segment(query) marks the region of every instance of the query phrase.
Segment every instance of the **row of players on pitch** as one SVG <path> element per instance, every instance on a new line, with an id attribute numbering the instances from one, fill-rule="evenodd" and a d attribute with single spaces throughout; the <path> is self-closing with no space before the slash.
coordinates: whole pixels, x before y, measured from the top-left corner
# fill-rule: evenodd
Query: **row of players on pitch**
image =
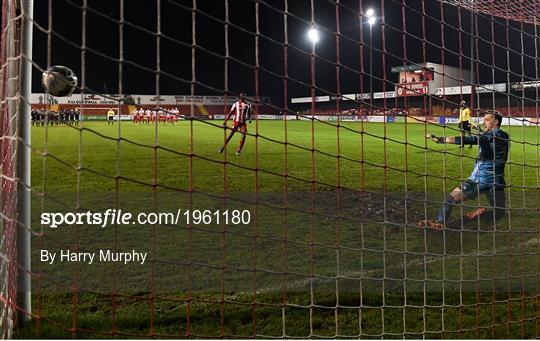
<path id="1" fill-rule="evenodd" d="M 79 110 L 71 109 L 65 109 L 57 111 L 51 111 L 31 110 L 31 122 L 32 126 L 56 125 L 78 125 L 80 120 L 81 115 Z"/>
<path id="2" fill-rule="evenodd" d="M 237 131 L 238 131 L 242 134 L 240 142 L 235 154 L 236 156 L 240 156 L 246 139 L 247 131 L 247 121 L 251 122 L 251 104 L 246 102 L 246 96 L 244 92 L 240 93 L 238 101 L 233 104 L 223 124 L 225 128 L 229 119 L 233 116 L 233 124 L 230 132 L 224 144 L 219 150 L 220 154 L 224 152 L 227 145 Z M 176 123 L 180 116 L 183 118 L 184 116 L 180 114 L 178 108 L 173 108 L 172 110 L 154 109 L 147 109 L 141 108 L 131 112 L 134 123 L 146 123 L 146 124 L 158 122 L 159 123 Z M 109 123 L 112 124 L 115 113 L 111 108 L 107 114 Z"/>
<path id="3" fill-rule="evenodd" d="M 184 116 L 180 114 L 178 108 L 174 108 L 170 110 L 158 109 L 148 109 L 140 108 L 139 110 L 135 110 L 130 113 L 132 117 L 133 123 L 139 124 L 144 123 L 148 124 L 157 122 L 160 123 L 171 123 L 176 124 L 179 118 L 183 118 Z M 111 117 L 108 112 L 108 117 L 110 122 L 112 119 Z M 111 115 L 114 116 L 114 110 Z"/>

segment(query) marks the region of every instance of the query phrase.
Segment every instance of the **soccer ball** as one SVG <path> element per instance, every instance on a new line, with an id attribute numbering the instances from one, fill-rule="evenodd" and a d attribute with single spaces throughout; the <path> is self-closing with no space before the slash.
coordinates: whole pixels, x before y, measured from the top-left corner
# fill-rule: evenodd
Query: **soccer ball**
<path id="1" fill-rule="evenodd" d="M 57 66 L 53 66 L 44 71 L 42 75 L 42 85 L 45 92 L 53 96 L 59 97 L 68 96 L 72 94 L 75 89 L 77 85 L 77 77 L 74 73 L 70 68 L 63 66 L 59 65 Z"/>

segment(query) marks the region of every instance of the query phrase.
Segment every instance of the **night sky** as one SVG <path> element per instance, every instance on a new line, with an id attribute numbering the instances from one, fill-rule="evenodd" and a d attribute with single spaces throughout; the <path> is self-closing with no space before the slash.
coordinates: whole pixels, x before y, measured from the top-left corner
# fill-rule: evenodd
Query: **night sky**
<path id="1" fill-rule="evenodd" d="M 192 1 L 161 0 L 160 76 L 157 82 L 157 5 L 155 0 L 124 0 L 123 51 L 124 62 L 121 78 L 119 74 L 120 40 L 119 36 L 120 0 L 96 1 L 88 0 L 85 28 L 87 49 L 84 54 L 81 48 L 83 31 L 83 1 L 54 0 L 49 22 L 48 0 L 35 1 L 34 20 L 45 30 L 51 23 L 54 33 L 50 38 L 50 49 L 47 34 L 35 25 L 33 59 L 42 69 L 49 65 L 65 65 L 72 68 L 82 82 L 94 92 L 117 93 L 121 82 L 124 94 L 151 94 L 158 93 L 186 95 L 191 94 L 192 64 Z M 337 93 L 336 74 L 337 51 L 339 47 L 341 93 L 367 92 L 369 82 L 367 76 L 361 81 L 362 59 L 365 72 L 369 72 L 369 25 L 361 16 L 361 9 L 374 8 L 379 21 L 373 26 L 373 69 L 375 91 L 381 91 L 386 73 L 386 90 L 392 90 L 398 76 L 389 72 L 392 66 L 415 63 L 432 62 L 469 69 L 471 13 L 433 0 L 385 1 L 339 1 L 339 46 L 336 46 L 336 3 L 328 0 L 314 0 L 314 22 L 322 38 L 316 46 L 316 74 L 317 96 Z M 230 93 L 247 92 L 251 97 L 256 93 L 255 72 L 256 51 L 260 65 L 258 88 L 260 96 L 270 96 L 274 104 L 284 106 L 284 0 L 229 0 L 229 62 L 228 85 L 224 82 L 225 50 L 225 1 L 198 0 L 196 16 L 196 95 L 223 95 L 227 86 Z M 477 14 L 474 21 L 478 28 L 475 57 L 481 84 L 500 82 L 536 79 L 534 27 L 503 19 Z M 288 77 L 287 98 L 310 96 L 310 61 L 311 45 L 305 34 L 311 23 L 311 0 L 288 0 L 287 33 L 289 42 L 287 61 Z M 33 92 L 42 92 L 39 82 L 41 70 L 35 67 Z M 258 6 L 260 39 L 257 50 L 255 43 L 257 2 Z M 361 57 L 361 38 L 366 43 Z M 421 45 L 425 31 L 426 49 Z M 422 4 L 426 14 L 422 25 Z M 463 27 L 459 41 L 459 22 Z"/>

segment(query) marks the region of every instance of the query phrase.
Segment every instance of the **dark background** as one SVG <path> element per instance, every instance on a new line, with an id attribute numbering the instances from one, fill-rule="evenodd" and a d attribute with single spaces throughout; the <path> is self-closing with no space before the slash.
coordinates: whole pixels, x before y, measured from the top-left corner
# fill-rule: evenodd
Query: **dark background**
<path id="1" fill-rule="evenodd" d="M 34 68 L 33 92 L 42 92 L 39 82 L 41 71 L 49 65 L 67 65 L 79 76 L 79 83 L 93 92 L 135 94 L 172 94 L 187 95 L 191 93 L 192 63 L 195 67 L 195 95 L 220 95 L 244 91 L 251 95 L 270 96 L 274 104 L 283 106 L 284 100 L 284 81 L 285 64 L 288 71 L 287 98 L 310 96 L 311 73 L 310 64 L 311 45 L 305 34 L 312 23 L 310 0 L 288 0 L 288 15 L 284 14 L 285 0 L 229 0 L 228 82 L 225 82 L 225 1 L 197 0 L 195 18 L 196 32 L 192 34 L 193 1 L 161 0 L 159 28 L 157 2 L 153 0 L 128 0 L 88 1 L 84 11 L 82 0 L 35 1 L 33 58 L 38 67 Z M 433 0 L 395 1 L 343 1 L 313 0 L 314 23 L 322 37 L 316 46 L 315 79 L 317 96 L 338 93 L 336 63 L 339 49 L 340 68 L 339 77 L 341 93 L 369 92 L 369 28 L 361 10 L 373 7 L 379 20 L 373 27 L 373 59 L 374 91 L 391 90 L 398 77 L 389 71 L 392 66 L 431 62 L 470 69 L 471 48 L 471 12 Z M 475 82 L 482 84 L 536 79 L 536 59 L 534 26 L 476 13 L 473 20 L 477 29 L 473 30 Z M 287 36 L 288 42 L 286 64 L 284 55 L 285 37 L 284 20 L 287 16 Z M 256 6 L 259 17 L 259 41 L 256 47 Z M 336 44 L 336 14 L 339 14 L 339 44 Z M 255 81 L 257 52 L 259 57 L 259 83 Z M 195 58 L 192 62 L 192 37 L 196 39 Z M 124 23 L 120 22 L 121 4 L 124 8 Z M 87 48 L 82 48 L 84 35 Z M 45 33 L 50 26 L 53 34 Z M 121 50 L 124 62 L 120 63 Z M 362 67 L 366 74 L 362 78 Z"/>

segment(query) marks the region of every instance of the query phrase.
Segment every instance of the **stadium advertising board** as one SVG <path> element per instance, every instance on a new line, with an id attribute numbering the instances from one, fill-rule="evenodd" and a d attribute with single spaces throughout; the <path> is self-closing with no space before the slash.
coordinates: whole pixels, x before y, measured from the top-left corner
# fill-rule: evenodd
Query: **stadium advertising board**
<path id="1" fill-rule="evenodd" d="M 503 120 L 502 125 L 521 126 L 529 126 L 534 123 L 531 119 L 527 118 L 512 118 L 504 117 Z M 483 124 L 483 120 L 482 118 L 482 122 Z"/>
<path id="2" fill-rule="evenodd" d="M 459 86 L 445 87 L 437 88 L 435 92 L 436 96 L 450 95 L 471 94 L 472 88 L 469 84 L 468 86 Z M 497 83 L 495 84 L 488 84 L 480 85 L 475 88 L 476 93 L 506 92 L 506 83 Z"/>
<path id="3" fill-rule="evenodd" d="M 363 93 L 359 94 L 356 94 L 356 98 L 357 100 L 368 99 L 370 98 L 370 94 L 368 93 Z"/>
<path id="4" fill-rule="evenodd" d="M 260 120 L 274 120 L 279 118 L 275 115 L 268 115 L 262 114 L 260 115 L 254 115 L 252 116 L 252 120 L 255 120 L 257 118 Z"/>
<path id="5" fill-rule="evenodd" d="M 526 117 L 522 118 L 522 117 L 518 118 L 510 117 L 503 117 L 502 123 L 500 124 L 504 127 L 505 126 L 529 126 L 533 125 L 538 124 L 538 123 L 535 118 Z M 483 124 L 483 117 L 478 117 L 480 118 L 474 118 L 473 121 L 475 124 L 479 125 Z"/>
<path id="6" fill-rule="evenodd" d="M 490 84 L 480 85 L 476 87 L 476 92 L 479 93 L 501 92 L 506 92 L 507 86 L 506 88 L 506 83 L 497 83 L 495 84 Z"/>
<path id="7" fill-rule="evenodd" d="M 366 117 L 368 122 L 385 122 L 386 120 L 385 116 L 368 116 Z"/>
<path id="8" fill-rule="evenodd" d="M 459 119 L 458 118 L 446 117 L 447 118 L 442 117 L 444 118 L 444 122 L 442 123 L 450 124 L 448 123 L 453 124 L 457 124 L 459 123 Z"/>
<path id="9" fill-rule="evenodd" d="M 234 96 L 228 96 L 226 99 L 225 96 L 192 96 L 158 95 L 128 95 L 135 105 L 189 105 L 193 104 L 198 105 L 222 105 L 234 103 L 238 98 Z M 67 104 L 90 105 L 117 105 L 122 102 L 122 97 L 116 94 L 106 94 L 102 95 L 90 94 L 74 94 L 64 97 L 54 97 L 52 100 L 53 104 Z M 50 99 L 43 93 L 33 93 L 30 98 L 31 104 L 46 104 Z M 269 97 L 259 97 L 259 103 L 269 103 Z M 251 102 L 256 102 L 253 98 L 248 97 Z"/>
<path id="10" fill-rule="evenodd" d="M 128 120 L 132 120 L 133 118 L 133 116 L 131 115 L 127 115 L 121 114 L 123 115 L 115 115 L 113 118 L 113 120 L 117 120 L 116 121 L 120 120 L 124 121 Z"/>
<path id="11" fill-rule="evenodd" d="M 356 100 L 357 98 L 356 99 L 357 94 L 345 94 L 341 96 L 341 97 L 343 101 Z"/>
<path id="12" fill-rule="evenodd" d="M 429 90 L 428 81 L 423 82 L 409 83 L 405 83 L 396 85 L 396 92 L 398 97 L 411 96 L 419 96 L 423 95 L 428 94 Z"/>
<path id="13" fill-rule="evenodd" d="M 310 103 L 313 101 L 313 97 L 301 97 L 299 98 L 293 98 L 291 99 L 291 103 Z M 315 102 L 329 102 L 330 100 L 330 96 L 319 96 L 315 97 Z"/>
<path id="14" fill-rule="evenodd" d="M 440 122 L 438 117 L 428 116 L 406 116 L 408 117 L 401 118 L 399 119 L 403 119 L 405 122 L 410 123 L 425 123 L 427 122 L 436 123 Z M 398 122 L 402 122 L 404 121 L 398 120 L 395 121 Z"/>
<path id="15" fill-rule="evenodd" d="M 389 91 L 385 92 L 377 92 L 373 94 L 373 98 L 375 99 L 388 98 L 395 98 L 396 96 L 396 92 L 394 91 Z"/>
<path id="16" fill-rule="evenodd" d="M 435 94 L 438 96 L 442 96 L 446 95 L 447 96 L 451 95 L 470 94 L 471 92 L 471 86 L 452 86 L 454 87 L 449 87 L 437 88 Z"/>
<path id="17" fill-rule="evenodd" d="M 512 83 L 511 85 L 511 89 L 514 90 L 534 89 L 540 87 L 540 82 L 538 81 L 525 81 L 527 82 L 522 82 Z"/>
<path id="18" fill-rule="evenodd" d="M 421 70 L 422 68 L 422 66 L 421 66 L 413 64 L 411 65 L 405 65 L 392 67 L 391 70 L 392 73 L 410 72 L 412 71 Z"/>
<path id="19" fill-rule="evenodd" d="M 339 115 L 341 116 L 333 115 L 317 115 L 313 116 L 299 116 L 297 120 L 310 120 L 314 119 L 320 121 L 337 121 L 338 119 L 341 121 L 354 121 L 375 122 L 385 122 L 387 116 L 361 116 L 345 115 Z M 392 117 L 388 122 L 393 122 L 394 120 L 392 115 L 387 117 Z M 282 119 L 282 116 L 275 116 L 276 119 Z M 291 120 L 291 118 L 289 117 L 286 119 Z"/>

